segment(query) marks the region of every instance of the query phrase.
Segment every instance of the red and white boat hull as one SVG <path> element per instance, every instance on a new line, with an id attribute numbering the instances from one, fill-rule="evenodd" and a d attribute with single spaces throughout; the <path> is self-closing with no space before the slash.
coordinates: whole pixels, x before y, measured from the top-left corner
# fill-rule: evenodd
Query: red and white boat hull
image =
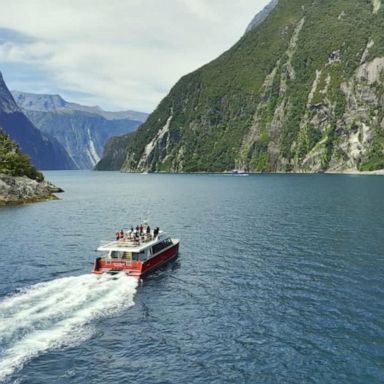
<path id="1" fill-rule="evenodd" d="M 95 260 L 94 266 L 92 272 L 96 274 L 125 272 L 129 276 L 140 278 L 152 272 L 163 265 L 177 258 L 179 247 L 179 241 L 175 241 L 174 244 L 156 254 L 147 260 L 143 261 L 116 259 L 111 259 L 100 257 Z"/>

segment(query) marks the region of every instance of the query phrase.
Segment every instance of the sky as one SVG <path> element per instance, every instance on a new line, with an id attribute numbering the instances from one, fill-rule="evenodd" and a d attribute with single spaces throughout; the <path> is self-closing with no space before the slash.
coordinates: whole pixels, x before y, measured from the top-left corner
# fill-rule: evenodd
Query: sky
<path id="1" fill-rule="evenodd" d="M 150 113 L 166 95 L 179 78 L 216 58 L 239 40 L 252 19 L 270 0 L 48 0 L 0 0 L 0 69 L 9 89 L 35 93 L 59 94 L 69 101 L 87 105 L 97 105 L 108 110 L 124 110 L 128 109 Z"/>

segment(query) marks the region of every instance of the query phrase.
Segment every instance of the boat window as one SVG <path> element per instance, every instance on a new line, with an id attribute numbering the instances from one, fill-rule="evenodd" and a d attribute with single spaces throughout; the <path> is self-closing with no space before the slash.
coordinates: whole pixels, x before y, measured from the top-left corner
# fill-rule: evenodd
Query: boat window
<path id="1" fill-rule="evenodd" d="M 167 238 L 160 242 L 154 245 L 153 244 L 152 250 L 153 254 L 155 254 L 168 247 L 173 244 L 171 238 Z"/>
<path id="2" fill-rule="evenodd" d="M 136 252 L 132 254 L 132 260 L 137 261 L 145 261 L 146 259 L 145 255 L 145 251 L 140 251 L 142 252 L 136 253 Z"/>
<path id="3" fill-rule="evenodd" d="M 120 259 L 123 257 L 123 253 L 125 252 L 119 251 L 111 251 L 111 258 L 114 259 Z"/>

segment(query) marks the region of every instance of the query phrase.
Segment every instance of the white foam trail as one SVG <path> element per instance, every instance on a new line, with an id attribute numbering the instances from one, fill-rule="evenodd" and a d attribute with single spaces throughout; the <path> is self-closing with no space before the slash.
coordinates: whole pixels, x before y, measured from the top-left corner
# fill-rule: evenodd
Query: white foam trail
<path id="1" fill-rule="evenodd" d="M 91 320 L 112 314 L 132 306 L 137 286 L 137 279 L 121 274 L 113 276 L 105 275 L 99 277 L 92 275 L 84 275 L 76 277 L 66 277 L 43 283 L 37 284 L 5 299 L 0 302 L 0 382 L 17 370 L 21 369 L 26 362 L 46 351 L 55 348 L 76 344 L 87 338 L 92 334 L 92 329 L 88 326 Z"/>

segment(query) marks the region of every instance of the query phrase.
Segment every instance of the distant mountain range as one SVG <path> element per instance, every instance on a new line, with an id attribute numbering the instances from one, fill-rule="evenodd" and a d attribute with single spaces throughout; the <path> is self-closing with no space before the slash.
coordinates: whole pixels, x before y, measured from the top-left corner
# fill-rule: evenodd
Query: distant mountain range
<path id="1" fill-rule="evenodd" d="M 60 95 L 38 94 L 16 91 L 11 91 L 12 94 L 16 102 L 22 109 L 44 112 L 80 111 L 101 116 L 108 120 L 116 120 L 127 119 L 142 122 L 146 120 L 148 114 L 131 110 L 112 112 L 104 110 L 98 106 L 86 106 L 64 100 Z"/>
<path id="2" fill-rule="evenodd" d="M 108 146 L 102 164 L 104 169 L 109 169 L 108 159 L 117 160 L 125 156 L 121 166 L 122 171 L 142 172 L 146 170 L 171 172 L 228 171 L 235 168 L 255 172 L 321 172 L 366 171 L 384 168 L 384 33 L 384 5 L 382 0 L 335 0 L 331 1 L 295 0 L 274 0 L 250 24 L 247 31 L 235 45 L 215 60 L 180 79 L 145 122 L 131 135 L 125 136 Z"/>
<path id="3" fill-rule="evenodd" d="M 27 118 L 21 109 L 16 103 L 5 83 L 2 75 L 0 72 L 0 128 L 8 135 L 19 145 L 21 150 L 29 156 L 34 166 L 41 170 L 56 169 L 74 169 L 75 165 L 64 148 L 56 139 L 45 134 L 35 127 L 31 121 Z"/>
<path id="4" fill-rule="evenodd" d="M 74 168 L 83 169 L 92 169 L 102 156 L 105 144 L 110 137 L 122 135 L 135 130 L 146 118 L 148 114 L 132 111 L 127 111 L 111 112 L 102 110 L 100 107 L 91 107 L 69 102 L 58 95 L 35 94 L 16 91 L 12 91 L 15 100 L 19 106 L 27 116 L 41 131 L 58 140 L 65 149 L 74 164 Z"/>

